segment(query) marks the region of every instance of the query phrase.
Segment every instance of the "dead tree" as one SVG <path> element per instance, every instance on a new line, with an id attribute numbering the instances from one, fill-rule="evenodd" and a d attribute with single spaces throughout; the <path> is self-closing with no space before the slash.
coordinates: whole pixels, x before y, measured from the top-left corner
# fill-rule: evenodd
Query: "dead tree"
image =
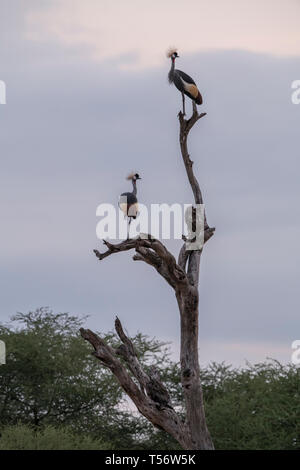
<path id="1" fill-rule="evenodd" d="M 184 393 L 185 407 L 185 419 L 180 418 L 173 408 L 171 398 L 166 388 L 161 381 L 158 372 L 153 369 L 146 373 L 139 361 L 133 344 L 125 333 L 118 317 L 115 322 L 115 329 L 121 341 L 121 346 L 114 348 L 107 344 L 98 336 L 90 330 L 81 329 L 81 336 L 94 347 L 93 354 L 104 366 L 108 367 L 117 379 L 125 392 L 132 400 L 141 414 L 149 420 L 156 427 L 165 431 L 178 441 L 183 448 L 189 450 L 210 450 L 214 448 L 206 423 L 203 401 L 203 396 L 199 373 L 198 340 L 199 295 L 198 291 L 200 260 L 203 247 L 197 250 L 188 250 L 186 237 L 182 246 L 177 263 L 175 258 L 160 241 L 149 235 L 145 237 L 144 235 L 115 244 L 104 241 L 107 249 L 104 253 L 94 250 L 96 256 L 100 260 L 123 251 L 135 250 L 134 260 L 142 261 L 153 267 L 167 282 L 175 292 L 180 314 L 181 326 L 181 350 L 180 354 L 181 374 L 181 381 Z M 198 114 L 195 104 L 191 118 L 186 120 L 181 112 L 179 113 L 181 153 L 190 185 L 193 192 L 195 204 L 203 204 L 203 199 L 199 185 L 193 171 L 193 163 L 188 155 L 187 141 L 190 130 L 206 113 Z M 204 215 L 204 243 L 210 239 L 214 232 L 214 228 L 209 227 Z"/>

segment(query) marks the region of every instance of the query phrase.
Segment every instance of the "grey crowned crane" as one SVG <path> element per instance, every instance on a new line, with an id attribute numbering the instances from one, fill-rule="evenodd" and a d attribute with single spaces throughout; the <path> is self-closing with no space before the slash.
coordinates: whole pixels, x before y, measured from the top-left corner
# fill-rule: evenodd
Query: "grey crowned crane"
<path id="1" fill-rule="evenodd" d="M 171 59 L 171 68 L 168 75 L 169 82 L 170 84 L 174 83 L 177 89 L 181 92 L 182 96 L 183 108 L 183 115 L 185 115 L 185 95 L 192 99 L 196 104 L 201 105 L 203 101 L 202 102 L 202 97 L 193 79 L 188 75 L 184 72 L 175 68 L 175 60 L 179 57 L 176 49 L 170 49 L 167 53 L 167 57 Z"/>
<path id="2" fill-rule="evenodd" d="M 128 221 L 127 236 L 127 240 L 129 237 L 130 224 L 132 220 L 137 218 L 138 212 L 138 201 L 136 196 L 137 194 L 137 188 L 136 181 L 142 178 L 136 173 L 131 173 L 133 174 L 128 175 L 127 179 L 132 181 L 133 188 L 133 192 L 126 192 L 121 194 L 119 198 L 119 207 L 124 214 L 125 218 L 126 216 Z"/>

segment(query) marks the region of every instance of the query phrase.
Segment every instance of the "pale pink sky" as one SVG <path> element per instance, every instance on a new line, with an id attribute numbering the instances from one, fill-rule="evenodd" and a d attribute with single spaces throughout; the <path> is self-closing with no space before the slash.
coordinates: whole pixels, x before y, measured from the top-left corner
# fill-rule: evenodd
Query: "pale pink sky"
<path id="1" fill-rule="evenodd" d="M 0 321 L 6 321 L 14 313 L 48 305 L 56 312 L 65 311 L 77 314 L 90 314 L 86 327 L 101 331 L 111 330 L 116 313 L 132 336 L 138 331 L 171 342 L 174 358 L 178 359 L 180 330 L 175 296 L 150 267 L 133 263 L 129 254 L 108 260 L 103 266 L 96 261 L 91 249 L 102 246 L 96 238 L 96 207 L 102 202 L 117 203 L 118 195 L 129 189 L 124 177 L 132 168 L 143 176 L 138 191 L 140 203 L 189 203 L 191 195 L 178 153 L 177 114 L 181 105 L 181 95 L 166 82 L 169 65 L 164 53 L 169 46 L 177 45 L 181 58 L 177 65 L 194 78 L 204 97 L 203 111 L 208 115 L 191 137 L 191 153 L 204 195 L 210 224 L 218 229 L 202 256 L 200 292 L 200 356 L 202 365 L 212 360 L 243 365 L 246 358 L 252 362 L 271 357 L 287 362 L 291 359 L 293 341 L 299 338 L 300 218 L 299 209 L 300 189 L 299 130 L 300 106 L 291 103 L 292 82 L 300 78 L 300 0 L 151 0 L 19 0 L 0 0 L 0 35 L 1 79 L 7 83 L 7 105 L 0 106 L 1 130 L 0 141 L 2 164 L 0 178 L 1 229 L 0 264 L 1 292 Z M 181 244 L 173 242 L 167 247 L 177 255 Z"/>
<path id="2" fill-rule="evenodd" d="M 143 67 L 160 65 L 164 59 L 164 52 L 168 46 L 175 45 L 185 54 L 212 49 L 241 49 L 278 55 L 300 55 L 300 30 L 299 26 L 300 0 L 205 0 L 162 0 L 113 0 L 61 0 L 44 4 L 27 14 L 26 19 L 27 37 L 39 41 L 53 39 L 65 45 L 75 46 L 80 45 L 88 46 L 91 58 L 99 61 L 135 52 L 137 59 L 133 61 L 129 58 L 128 63 L 124 60 L 123 67 Z"/>

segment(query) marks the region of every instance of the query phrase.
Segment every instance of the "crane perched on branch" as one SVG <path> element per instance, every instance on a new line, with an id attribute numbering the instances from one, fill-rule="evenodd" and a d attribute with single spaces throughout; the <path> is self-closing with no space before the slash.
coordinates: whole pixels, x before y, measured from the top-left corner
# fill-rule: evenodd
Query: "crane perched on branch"
<path id="1" fill-rule="evenodd" d="M 171 68 L 168 75 L 168 79 L 170 84 L 174 83 L 177 89 L 181 92 L 182 96 L 183 110 L 183 115 L 185 115 L 185 95 L 189 97 L 195 104 L 201 105 L 203 102 L 202 96 L 196 84 L 192 78 L 187 74 L 179 69 L 175 69 L 175 61 L 179 56 L 176 49 L 171 48 L 167 53 L 167 57 L 171 59 Z"/>
<path id="2" fill-rule="evenodd" d="M 122 193 L 119 198 L 119 206 L 122 211 L 127 219 L 128 223 L 127 228 L 127 239 L 129 239 L 129 234 L 130 226 L 132 219 L 136 219 L 138 212 L 137 188 L 136 182 L 142 178 L 136 173 L 132 173 L 127 176 L 127 180 L 132 180 L 133 190 L 134 191 Z"/>
<path id="3" fill-rule="evenodd" d="M 160 378 L 159 371 L 152 368 L 150 372 L 146 372 L 139 361 L 135 348 L 129 337 L 125 334 L 119 318 L 115 322 L 115 328 L 121 342 L 119 348 L 113 348 L 104 342 L 103 339 L 88 329 L 81 329 L 81 336 L 94 347 L 93 354 L 104 366 L 108 367 L 117 379 L 125 392 L 131 399 L 141 414 L 145 417 L 156 427 L 165 431 L 178 441 L 183 449 L 196 450 L 213 450 L 214 446 L 206 424 L 201 383 L 198 353 L 199 297 L 198 289 L 200 262 L 203 247 L 199 249 L 189 250 L 185 237 L 177 260 L 160 241 L 150 235 L 140 234 L 140 236 L 114 244 L 104 240 L 106 251 L 102 252 L 94 250 L 96 257 L 101 261 L 111 255 L 124 251 L 135 250 L 133 260 L 142 261 L 153 267 L 167 282 L 175 292 L 180 314 L 181 342 L 180 354 L 181 374 L 181 382 L 184 394 L 185 410 L 185 420 L 178 415 L 172 406 L 172 399 Z M 195 205 L 204 204 L 199 184 L 193 172 L 193 163 L 190 159 L 187 146 L 187 141 L 190 130 L 206 113 L 198 114 L 195 102 L 193 100 L 193 113 L 190 119 L 185 120 L 183 112 L 179 113 L 180 134 L 179 135 L 181 154 L 187 175 L 194 197 Z M 212 237 L 215 229 L 210 227 L 204 214 L 204 244 Z"/>

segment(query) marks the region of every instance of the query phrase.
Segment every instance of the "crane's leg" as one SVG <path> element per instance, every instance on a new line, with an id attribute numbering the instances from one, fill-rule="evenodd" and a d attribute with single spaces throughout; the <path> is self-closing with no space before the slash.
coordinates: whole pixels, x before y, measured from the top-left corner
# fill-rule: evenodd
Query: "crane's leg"
<path id="1" fill-rule="evenodd" d="M 127 227 L 127 239 L 129 239 L 130 227 L 130 226 L 132 219 L 130 216 L 129 219 Z"/>
<path id="2" fill-rule="evenodd" d="M 182 91 L 182 96 L 183 110 L 183 116 L 185 116 L 185 97 L 183 92 Z"/>

